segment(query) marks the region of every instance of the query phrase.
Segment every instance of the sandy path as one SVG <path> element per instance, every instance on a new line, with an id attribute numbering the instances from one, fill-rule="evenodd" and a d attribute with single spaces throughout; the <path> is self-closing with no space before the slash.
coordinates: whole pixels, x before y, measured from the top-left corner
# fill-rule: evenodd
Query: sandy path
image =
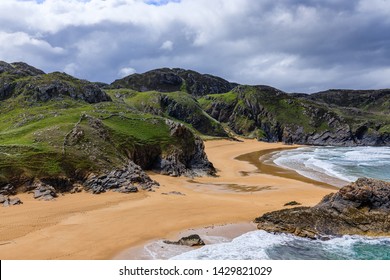
<path id="1" fill-rule="evenodd" d="M 176 233 L 185 229 L 225 223 L 249 221 L 265 212 L 282 208 L 285 203 L 294 200 L 298 201 L 304 205 L 314 205 L 326 194 L 332 191 L 309 183 L 282 177 L 259 173 L 251 173 L 257 168 L 247 162 L 234 159 L 236 156 L 255 151 L 285 147 L 278 143 L 264 143 L 252 140 L 237 142 L 222 140 L 206 141 L 206 153 L 217 169 L 219 177 L 214 178 L 208 177 L 191 179 L 185 178 L 175 178 L 154 174 L 150 175 L 162 185 L 156 192 L 143 192 L 128 195 L 113 193 L 108 193 L 96 196 L 86 193 L 62 196 L 54 202 L 35 201 L 29 194 L 19 195 L 24 205 L 0 209 L 0 259 L 109 259 L 128 247 L 138 245 L 152 239 L 167 238 L 173 237 Z M 237 185 L 246 187 L 249 192 L 237 192 Z M 180 192 L 186 195 L 162 195 L 172 191 Z M 244 177 L 242 171 L 250 173 Z"/>

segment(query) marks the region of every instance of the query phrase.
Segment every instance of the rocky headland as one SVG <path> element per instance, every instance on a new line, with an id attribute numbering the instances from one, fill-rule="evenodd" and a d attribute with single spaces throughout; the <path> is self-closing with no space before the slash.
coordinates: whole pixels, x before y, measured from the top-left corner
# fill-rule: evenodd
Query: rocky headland
<path id="1" fill-rule="evenodd" d="M 330 236 L 351 235 L 384 236 L 390 236 L 390 183 L 378 180 L 365 178 L 361 178 L 354 182 L 342 188 L 337 192 L 325 196 L 322 201 L 313 207 L 298 207 L 271 212 L 254 219 L 258 229 L 276 233 L 288 233 L 312 239 L 318 239 L 329 238 Z"/>

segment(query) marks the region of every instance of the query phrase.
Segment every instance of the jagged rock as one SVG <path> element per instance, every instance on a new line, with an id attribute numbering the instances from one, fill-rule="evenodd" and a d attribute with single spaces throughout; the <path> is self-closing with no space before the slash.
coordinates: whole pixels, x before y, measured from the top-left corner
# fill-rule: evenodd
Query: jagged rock
<path id="1" fill-rule="evenodd" d="M 336 193 L 330 194 L 324 197 L 320 203 L 313 207 L 299 207 L 267 213 L 260 217 L 255 219 L 258 229 L 279 233 L 291 233 L 299 236 L 313 239 L 325 237 L 331 235 L 357 234 L 361 235 L 390 236 L 390 183 L 372 179 L 362 178 L 342 188 Z"/>
<path id="2" fill-rule="evenodd" d="M 9 184 L 6 185 L 1 187 L 0 188 L 0 195 L 15 195 L 16 193 L 16 189 L 13 185 Z"/>
<path id="3" fill-rule="evenodd" d="M 164 240 L 163 242 L 167 244 L 178 245 L 191 246 L 201 246 L 205 245 L 204 241 L 202 240 L 198 234 L 192 234 L 192 235 L 185 237 L 180 238 L 178 241 L 172 241 Z"/>
<path id="4" fill-rule="evenodd" d="M 12 198 L 8 197 L 7 197 L 0 195 L 0 204 L 3 204 L 3 207 L 8 207 L 10 206 L 23 204 L 23 202 L 17 197 Z"/>
<path id="5" fill-rule="evenodd" d="M 69 192 L 72 194 L 79 193 L 83 191 L 84 187 L 80 184 L 76 183 L 74 185 L 73 183 L 73 187 Z"/>
<path id="6" fill-rule="evenodd" d="M 85 188 L 95 194 L 99 194 L 105 192 L 109 190 L 114 190 L 120 192 L 126 193 L 137 192 L 139 187 L 145 190 L 149 190 L 159 185 L 154 181 L 142 170 L 140 166 L 136 165 L 134 162 L 130 161 L 127 167 L 120 169 L 115 169 L 108 173 L 98 176 L 94 175 L 87 179 L 84 183 Z"/>
<path id="7" fill-rule="evenodd" d="M 23 204 L 21 200 L 17 197 L 15 197 L 11 199 L 10 198 L 9 203 L 11 205 L 16 205 Z"/>
<path id="8" fill-rule="evenodd" d="M 216 170 L 212 164 L 208 159 L 204 149 L 204 143 L 199 137 L 195 135 L 186 127 L 182 124 L 167 119 L 166 122 L 169 126 L 171 135 L 178 139 L 180 141 L 184 142 L 181 146 L 181 148 L 173 149 L 172 152 L 163 157 L 155 164 L 154 168 L 162 174 L 172 176 L 179 176 L 183 175 L 191 177 L 208 175 L 211 176 L 215 175 Z"/>
<path id="9" fill-rule="evenodd" d="M 57 197 L 58 197 L 57 193 L 54 187 L 53 187 L 38 180 L 34 180 L 33 184 L 32 185 L 34 188 L 33 194 L 35 199 L 43 200 L 48 201 L 52 200 Z"/>

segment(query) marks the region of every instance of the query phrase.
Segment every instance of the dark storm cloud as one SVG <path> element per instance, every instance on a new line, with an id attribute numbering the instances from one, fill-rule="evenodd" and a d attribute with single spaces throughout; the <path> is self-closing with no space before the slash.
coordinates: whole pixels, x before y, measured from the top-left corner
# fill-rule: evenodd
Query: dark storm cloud
<path id="1" fill-rule="evenodd" d="M 15 1 L 5 0 L 0 3 L 0 59 L 8 61 L 23 60 L 47 71 L 61 70 L 82 78 L 108 82 L 135 71 L 141 72 L 160 67 L 180 67 L 221 76 L 235 82 L 253 84 L 268 84 L 286 91 L 312 92 L 329 88 L 378 88 L 389 87 L 387 78 L 390 73 L 390 21 L 388 17 L 390 10 L 389 1 L 376 0 L 348 1 L 286 0 L 282 1 L 220 0 L 145 1 L 137 0 L 99 0 L 83 1 L 47 0 L 39 5 L 34 1 Z M 9 16 L 11 10 L 22 17 L 16 18 Z"/>

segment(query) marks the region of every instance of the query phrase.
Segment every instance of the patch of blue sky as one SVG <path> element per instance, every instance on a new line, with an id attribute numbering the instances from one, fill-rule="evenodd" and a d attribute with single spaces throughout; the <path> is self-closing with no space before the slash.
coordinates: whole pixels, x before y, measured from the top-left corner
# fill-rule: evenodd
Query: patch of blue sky
<path id="1" fill-rule="evenodd" d="M 182 1 L 180 0 L 145 0 L 145 3 L 149 5 L 160 6 L 166 5 L 171 2 L 176 3 L 178 3 Z"/>

